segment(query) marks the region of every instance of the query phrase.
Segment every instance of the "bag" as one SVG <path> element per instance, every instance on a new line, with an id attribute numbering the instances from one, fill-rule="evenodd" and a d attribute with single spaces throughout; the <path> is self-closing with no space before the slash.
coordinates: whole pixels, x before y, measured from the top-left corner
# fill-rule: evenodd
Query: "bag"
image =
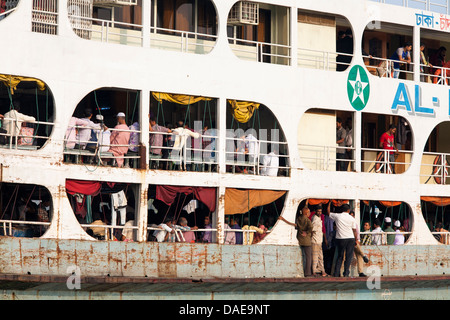
<path id="1" fill-rule="evenodd" d="M 18 144 L 18 145 L 27 146 L 32 146 L 34 138 L 33 139 L 34 132 L 34 128 L 33 128 L 22 126 L 19 133 Z"/>

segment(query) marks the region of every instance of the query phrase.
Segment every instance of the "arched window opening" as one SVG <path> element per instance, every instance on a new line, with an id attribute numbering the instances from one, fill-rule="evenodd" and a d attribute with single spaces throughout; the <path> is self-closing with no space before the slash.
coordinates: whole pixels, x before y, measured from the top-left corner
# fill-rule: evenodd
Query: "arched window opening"
<path id="1" fill-rule="evenodd" d="M 405 118 L 398 116 L 385 115 L 379 114 L 363 113 L 362 118 L 362 168 L 363 172 L 381 173 L 390 174 L 400 174 L 406 172 L 409 168 L 411 164 L 413 153 L 413 134 L 411 126 Z"/>
<path id="2" fill-rule="evenodd" d="M 151 47 L 166 50 L 179 51 L 188 53 L 207 54 L 214 48 L 217 37 L 218 24 L 217 17 L 217 13 L 214 4 L 209 0 L 152 0 Z"/>
<path id="3" fill-rule="evenodd" d="M 227 104 L 226 158 L 227 172 L 239 173 L 269 176 L 290 176 L 289 151 L 285 136 L 282 128 L 276 117 L 270 109 L 266 106 L 255 102 L 243 101 L 228 99 Z"/>
<path id="4" fill-rule="evenodd" d="M 216 208 L 217 188 L 155 185 L 150 185 L 149 190 L 147 240 L 156 242 L 217 243 L 217 212 Z"/>
<path id="5" fill-rule="evenodd" d="M 422 196 L 421 199 L 421 203 L 422 213 L 426 223 L 430 231 L 438 242 L 442 244 L 450 244 L 450 236 L 449 232 L 450 228 L 450 212 L 449 208 L 450 202 L 450 198 L 446 197 Z"/>
<path id="6" fill-rule="evenodd" d="M 401 245 L 406 243 L 410 236 L 413 224 L 411 207 L 407 203 L 399 201 L 367 201 L 365 200 L 360 202 L 360 221 L 361 243 L 363 245 Z"/>
<path id="7" fill-rule="evenodd" d="M 421 57 L 420 64 L 420 81 L 423 82 L 432 83 L 440 85 L 448 85 L 450 77 L 450 64 L 446 59 L 446 54 L 448 47 L 448 32 L 428 30 L 423 28 L 422 27 L 421 32 L 420 53 Z"/>
<path id="8" fill-rule="evenodd" d="M 53 210 L 52 197 L 48 190 L 44 187 L 36 185 L 29 185 L 10 183 L 0 183 L 0 235 L 5 236 L 34 238 L 38 238 L 44 235 L 49 226 L 53 216 Z"/>
<path id="9" fill-rule="evenodd" d="M 445 185 L 450 184 L 450 181 L 448 176 L 449 168 L 448 160 L 450 153 L 450 145 L 448 142 L 448 134 L 450 131 L 450 122 L 446 121 L 441 123 L 433 129 L 428 139 L 422 156 L 420 176 L 420 180 L 421 184 L 432 184 Z"/>
<path id="10" fill-rule="evenodd" d="M 113 5 L 105 5 L 102 1 L 76 0 L 68 0 L 68 10 L 69 20 L 75 33 L 81 38 L 103 42 L 136 46 L 142 46 L 143 41 L 142 26 L 142 0 L 122 1 Z"/>
<path id="11" fill-rule="evenodd" d="M 298 66 L 302 68 L 308 68 L 341 72 L 346 70 L 352 63 L 354 52 L 354 45 L 352 28 L 348 20 L 344 17 L 337 15 L 326 13 L 318 13 L 300 9 L 298 12 L 298 21 L 297 25 L 298 31 Z"/>
<path id="12" fill-rule="evenodd" d="M 137 203 L 139 197 L 135 197 L 138 192 L 138 186 L 133 184 L 91 181 L 67 180 L 66 185 L 67 195 L 75 215 L 79 223 L 89 235 L 98 240 L 137 241 L 138 204 Z"/>
<path id="13" fill-rule="evenodd" d="M 208 97 L 156 92 L 152 92 L 150 100 L 150 144 L 149 157 L 151 169 L 218 172 L 218 154 L 217 149 L 218 129 L 216 125 L 217 113 L 217 99 Z"/>
<path id="14" fill-rule="evenodd" d="M 298 146 L 301 159 L 306 168 L 313 170 L 338 171 L 355 171 L 355 138 L 353 133 L 354 113 L 352 112 L 318 109 L 309 109 L 302 117 L 298 129 Z"/>
<path id="15" fill-rule="evenodd" d="M 65 162 L 77 164 L 100 166 L 109 166 L 131 168 L 141 168 L 140 160 L 142 149 L 140 141 L 141 126 L 139 122 L 140 114 L 140 91 L 109 88 L 103 88 L 90 93 L 78 104 L 66 130 L 64 145 Z"/>
<path id="16" fill-rule="evenodd" d="M 227 27 L 228 39 L 231 48 L 238 58 L 245 60 L 284 65 L 290 65 L 291 59 L 290 30 L 289 26 L 290 18 L 290 9 L 286 7 L 246 1 L 239 1 L 234 5 L 229 14 Z"/>
<path id="17" fill-rule="evenodd" d="M 400 79 L 407 80 L 414 80 L 413 67 L 414 63 L 413 59 L 412 44 L 413 29 L 412 27 L 376 21 L 369 24 L 366 28 L 363 36 L 362 47 L 362 53 L 367 70 L 374 76 Z M 376 23 L 376 28 L 373 27 Z"/>
<path id="18" fill-rule="evenodd" d="M 227 188 L 225 194 L 225 244 L 240 245 L 250 245 L 259 243 L 265 238 L 269 236 L 274 226 L 281 214 L 284 207 L 287 191 L 267 190 L 255 190 Z"/>
<path id="19" fill-rule="evenodd" d="M 38 79 L 26 77 L 0 74 L 0 113 L 3 117 L 0 130 L 0 148 L 14 150 L 36 150 L 45 146 L 53 130 L 54 100 L 51 91 L 44 82 Z"/>

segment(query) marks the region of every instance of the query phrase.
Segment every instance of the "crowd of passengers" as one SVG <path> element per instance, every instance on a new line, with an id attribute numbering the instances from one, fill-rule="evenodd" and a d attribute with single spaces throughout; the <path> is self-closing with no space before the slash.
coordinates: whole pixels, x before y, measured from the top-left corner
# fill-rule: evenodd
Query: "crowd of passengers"
<path id="1" fill-rule="evenodd" d="M 178 220 L 175 218 L 166 218 L 161 224 L 150 224 L 151 229 L 148 236 L 148 241 L 165 242 L 209 243 L 214 243 L 213 233 L 216 233 L 216 229 L 212 226 L 211 216 L 206 215 L 201 226 L 189 226 L 187 217 L 182 215 Z M 237 245 L 249 245 L 258 243 L 264 239 L 273 227 L 273 219 L 269 219 L 266 224 L 262 218 L 256 225 L 249 224 L 249 217 L 243 217 L 241 226 L 240 221 L 240 217 L 234 216 L 232 217 L 227 217 L 224 227 L 224 244 Z"/>
<path id="2" fill-rule="evenodd" d="M 369 261 L 364 252 L 363 246 L 368 245 L 403 245 L 409 236 L 405 233 L 408 227 L 409 219 L 402 222 L 399 220 L 392 221 L 392 218 L 386 215 L 384 219 L 383 230 L 382 223 L 379 218 L 375 219 L 372 226 L 369 221 L 364 221 L 362 232 L 357 226 L 354 210 L 347 204 L 338 205 L 331 211 L 331 200 L 324 209 L 321 204 L 314 206 L 309 206 L 307 200 L 306 203 L 299 211 L 295 224 L 283 219 L 287 223 L 295 227 L 297 231 L 297 238 L 304 257 L 304 270 L 306 276 L 328 276 L 332 274 L 339 274 L 339 271 L 335 270 L 335 265 L 340 265 L 343 272 L 344 263 L 337 264 L 338 257 L 344 255 L 344 251 L 342 241 L 352 237 L 354 246 L 352 250 L 351 256 L 355 255 L 359 277 L 365 277 L 364 270 L 364 263 L 368 263 Z M 351 221 L 356 231 L 356 239 L 353 234 L 347 235 L 343 238 L 343 231 L 340 230 L 342 223 L 334 217 L 346 218 L 346 226 Z"/>
<path id="3" fill-rule="evenodd" d="M 20 192 L 20 194 L 15 197 L 14 201 L 9 201 L 7 206 L 3 210 L 0 220 L 7 221 L 12 220 L 17 221 L 36 222 L 37 224 L 22 224 L 14 225 L 11 233 L 8 227 L 6 229 L 4 223 L 0 229 L 0 235 L 11 235 L 17 237 L 40 237 L 45 233 L 48 228 L 47 224 L 51 222 L 52 210 L 50 202 L 48 199 L 38 200 L 33 199 L 29 193 L 25 192 Z M 40 223 L 46 223 L 44 224 L 39 224 Z"/>
<path id="4" fill-rule="evenodd" d="M 435 53 L 427 58 L 424 51 L 426 47 L 425 43 L 420 43 L 420 78 L 422 82 L 430 82 L 437 83 L 440 76 L 448 77 L 447 72 L 443 72 L 442 68 L 450 68 L 450 62 L 446 62 L 446 47 L 442 46 L 435 50 Z M 401 70 L 409 70 L 409 65 L 412 61 L 411 57 L 412 45 L 410 42 L 405 42 L 404 45 L 396 49 L 389 58 L 394 63 L 390 66 L 392 70 L 388 70 L 388 65 L 386 60 L 380 61 L 377 68 L 377 75 L 381 77 L 387 76 L 387 73 L 392 73 L 392 78 L 399 78 Z M 336 59 L 337 65 L 337 71 L 345 71 L 350 64 L 351 64 L 353 52 L 353 37 L 351 28 L 344 31 L 340 31 L 338 34 L 338 38 L 336 44 L 336 49 L 339 54 Z M 373 56 L 362 49 L 362 54 L 364 58 L 374 58 Z"/>
<path id="5" fill-rule="evenodd" d="M 149 210 L 147 241 L 160 242 L 210 243 L 217 243 L 213 234 L 217 234 L 217 229 L 213 227 L 211 215 L 200 208 L 194 209 L 195 213 L 189 213 L 184 208 L 177 217 L 165 217 L 162 219 L 156 215 L 153 210 Z M 258 243 L 265 238 L 272 228 L 274 224 L 274 219 L 269 217 L 266 222 L 261 217 L 255 225 L 250 223 L 247 216 L 233 216 L 227 217 L 224 226 L 224 244 L 237 245 L 249 245 Z M 110 221 L 99 213 L 94 213 L 93 221 L 89 226 L 84 228 L 88 234 L 99 240 L 111 240 L 132 242 L 136 240 L 136 235 L 133 229 L 136 222 L 133 208 L 127 207 L 126 220 L 125 224 L 118 223 L 119 227 L 112 230 L 112 236 L 107 235 L 108 229 L 104 227 L 109 225 Z M 194 215 L 199 217 L 199 221 L 193 220 Z M 155 223 L 159 220 L 163 221 L 159 223 Z M 190 204 L 185 207 L 192 206 Z"/>
<path id="6" fill-rule="evenodd" d="M 154 117 L 149 115 L 150 122 L 149 151 L 150 161 L 162 159 L 151 166 L 155 169 L 170 169 L 175 166 L 179 169 L 191 171 L 196 170 L 196 166 L 190 163 L 191 153 L 196 153 L 192 149 L 199 149 L 204 162 L 217 163 L 216 142 L 216 129 L 206 126 L 199 132 L 191 128 L 181 120 L 172 125 L 168 123 L 164 126 L 159 125 Z M 117 113 L 117 124 L 112 131 L 101 121 L 94 122 L 92 109 L 86 109 L 82 118 L 72 117 L 65 135 L 66 151 L 71 150 L 88 150 L 95 154 L 99 149 L 101 162 L 108 162 L 108 158 L 102 157 L 101 153 L 110 152 L 114 157 L 114 166 L 122 167 L 127 164 L 123 159 L 128 155 L 135 155 L 139 151 L 140 127 L 139 122 L 134 122 L 131 126 L 127 127 L 125 113 Z M 280 161 L 277 148 L 270 150 L 265 155 L 260 154 L 260 144 L 257 138 L 255 130 L 248 129 L 239 137 L 234 136 L 228 137 L 226 144 L 227 160 L 237 161 L 242 158 L 244 163 L 235 167 L 237 173 L 255 173 L 255 169 L 258 162 L 262 165 L 259 174 L 269 176 L 278 176 Z M 189 151 L 187 164 L 179 159 L 184 160 L 183 153 Z M 195 139 L 200 139 L 198 148 Z M 175 149 L 177 157 L 173 158 Z M 94 162 L 92 157 L 87 161 Z M 227 171 L 231 171 L 231 167 L 227 167 Z"/>

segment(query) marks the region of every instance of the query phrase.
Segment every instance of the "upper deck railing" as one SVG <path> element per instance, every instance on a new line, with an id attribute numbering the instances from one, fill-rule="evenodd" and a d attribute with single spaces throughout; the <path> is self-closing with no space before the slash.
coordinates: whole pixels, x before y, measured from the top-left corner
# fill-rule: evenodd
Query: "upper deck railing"
<path id="1" fill-rule="evenodd" d="M 410 8 L 419 9 L 445 14 L 450 14 L 450 0 L 369 0 L 371 1 L 380 3 L 396 5 Z"/>

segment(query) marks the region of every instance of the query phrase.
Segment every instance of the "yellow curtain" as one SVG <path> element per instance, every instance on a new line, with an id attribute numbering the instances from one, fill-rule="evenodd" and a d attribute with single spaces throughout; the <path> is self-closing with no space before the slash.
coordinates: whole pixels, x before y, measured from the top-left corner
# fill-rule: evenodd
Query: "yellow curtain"
<path id="1" fill-rule="evenodd" d="M 0 74 L 0 81 L 1 81 L 8 87 L 10 87 L 11 94 L 14 94 L 14 90 L 16 90 L 19 83 L 23 81 L 36 82 L 36 83 L 38 87 L 41 91 L 45 90 L 46 86 L 44 82 L 40 80 L 33 78 L 17 76 L 8 75 Z"/>
<path id="2" fill-rule="evenodd" d="M 225 192 L 225 215 L 229 215 L 240 214 L 248 212 L 252 208 L 265 205 L 273 202 L 278 199 L 286 193 L 286 191 L 257 190 L 240 190 L 231 188 L 227 188 Z"/>
<path id="3" fill-rule="evenodd" d="M 231 100 L 227 100 L 231 105 L 233 109 L 233 116 L 238 122 L 243 123 L 247 123 L 252 117 L 255 111 L 259 108 L 260 104 L 250 102 Z"/>
<path id="4" fill-rule="evenodd" d="M 173 94 L 156 92 L 152 92 L 153 97 L 159 102 L 161 102 L 164 100 L 175 103 L 183 105 L 187 105 L 196 103 L 200 101 L 210 101 L 213 99 L 199 96 L 194 96 L 177 94 Z"/>

